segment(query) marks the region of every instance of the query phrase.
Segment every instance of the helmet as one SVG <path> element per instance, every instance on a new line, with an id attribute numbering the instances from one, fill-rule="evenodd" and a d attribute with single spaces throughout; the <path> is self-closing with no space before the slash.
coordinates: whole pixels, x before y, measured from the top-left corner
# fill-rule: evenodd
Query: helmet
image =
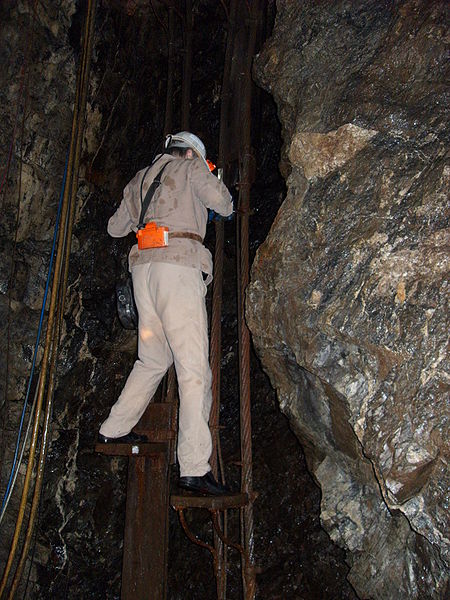
<path id="1" fill-rule="evenodd" d="M 208 166 L 206 160 L 206 150 L 204 145 L 202 141 L 195 135 L 191 133 L 186 131 L 181 132 L 167 136 L 165 142 L 165 148 L 171 148 L 175 147 L 186 148 L 190 148 L 202 159 L 206 166 Z"/>

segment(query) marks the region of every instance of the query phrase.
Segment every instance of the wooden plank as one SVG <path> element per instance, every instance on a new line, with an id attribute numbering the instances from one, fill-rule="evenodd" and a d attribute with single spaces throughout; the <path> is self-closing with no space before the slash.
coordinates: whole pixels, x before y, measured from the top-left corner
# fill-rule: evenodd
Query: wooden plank
<path id="1" fill-rule="evenodd" d="M 248 502 L 248 498 L 247 494 L 238 493 L 220 496 L 202 496 L 190 495 L 186 494 L 178 495 L 172 494 L 170 498 L 171 505 L 174 509 L 195 508 L 203 508 L 215 510 L 224 510 L 230 508 L 236 508 L 245 506 Z"/>
<path id="2" fill-rule="evenodd" d="M 169 402 L 153 402 L 149 404 L 141 419 L 134 429 L 138 433 L 147 435 L 150 442 L 158 442 L 169 441 L 171 445 L 170 461 L 172 465 L 176 463 L 176 456 L 175 447 L 177 436 L 177 402 L 173 401 Z M 172 387 L 176 383 L 168 381 Z"/>
<path id="3" fill-rule="evenodd" d="M 128 456 L 129 460 L 122 574 L 121 600 L 165 600 L 167 583 L 168 523 L 169 501 L 169 465 L 174 455 L 174 441 L 176 437 L 176 403 L 151 403 L 134 431 L 147 435 L 151 441 L 147 443 L 136 444 L 110 443 L 106 444 L 96 443 L 95 450 L 100 453 L 111 456 Z"/>
<path id="4" fill-rule="evenodd" d="M 133 430 L 137 433 L 146 435 L 150 443 L 168 441 L 176 439 L 176 433 L 170 430 L 166 430 L 166 431 L 158 429 L 147 429 L 143 430 L 137 427 Z"/>
<path id="5" fill-rule="evenodd" d="M 169 431 L 175 431 L 173 415 L 175 408 L 175 403 L 150 403 L 148 406 L 141 419 L 134 429 L 138 433 L 149 435 L 149 433 L 158 431 L 166 433 Z"/>
<path id="6" fill-rule="evenodd" d="M 127 498 L 121 596 L 121 600 L 166 600 L 168 534 L 168 507 L 169 491 L 168 486 L 169 448 L 166 444 L 166 453 L 159 455 L 158 459 L 151 460 L 146 456 L 131 457 L 129 461 Z"/>
<path id="7" fill-rule="evenodd" d="M 102 443 L 96 444 L 95 451 L 110 456 L 145 456 L 149 458 L 158 459 L 160 456 L 168 451 L 168 443 L 159 442 L 161 443 L 124 444 Z"/>

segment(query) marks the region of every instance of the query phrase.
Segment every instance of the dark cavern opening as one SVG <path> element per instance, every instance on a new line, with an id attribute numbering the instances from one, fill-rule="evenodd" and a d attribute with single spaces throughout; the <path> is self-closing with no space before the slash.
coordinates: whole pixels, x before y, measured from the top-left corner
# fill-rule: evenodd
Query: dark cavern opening
<path id="1" fill-rule="evenodd" d="M 164 600 L 440 600 L 448 597 L 448 248 L 448 76 L 449 4 L 444 0 L 4 0 L 0 4 L 0 207 L 0 316 L 2 328 L 0 359 L 0 529 L 1 599 Z M 204 470 L 185 467 L 191 455 L 185 450 L 188 396 L 195 383 L 204 389 L 200 412 L 211 444 L 209 464 L 220 492 L 207 492 L 189 485 L 204 485 Z M 105 427 L 138 365 L 161 370 L 152 389 L 148 378 L 129 395 L 147 399 L 132 428 L 148 440 L 119 441 L 131 429 L 110 433 Z M 164 164 L 164 172 L 147 209 L 159 226 L 168 226 L 164 246 L 132 250 L 141 216 L 133 213 Z M 162 328 L 167 357 L 144 357 L 158 332 L 145 324 L 144 294 L 150 294 Z M 132 271 L 140 329 L 129 315 L 131 300 L 121 300 Z M 187 288 L 194 283 L 202 317 L 195 321 Z M 185 371 L 206 352 L 199 381 Z M 193 205 L 191 225 L 177 221 L 189 198 Z M 214 259 L 214 279 L 206 285 L 210 256 Z M 199 447 L 200 425 L 191 439 Z M 205 332 L 210 348 L 198 341 Z"/>

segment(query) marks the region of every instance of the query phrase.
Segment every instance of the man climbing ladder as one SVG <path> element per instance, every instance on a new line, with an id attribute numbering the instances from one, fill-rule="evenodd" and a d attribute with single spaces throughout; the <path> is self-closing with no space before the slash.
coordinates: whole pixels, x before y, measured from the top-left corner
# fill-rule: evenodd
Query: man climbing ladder
<path id="1" fill-rule="evenodd" d="M 196 492 L 217 495 L 229 493 L 227 488 L 214 479 L 209 463 L 212 445 L 208 421 L 211 404 L 211 374 L 208 357 L 207 317 L 205 304 L 206 286 L 212 279 L 212 255 L 202 244 L 206 230 L 209 208 L 223 216 L 229 216 L 233 210 L 231 196 L 225 185 L 212 175 L 207 164 L 205 146 L 197 136 L 185 131 L 166 138 L 165 151 L 146 169 L 139 171 L 125 188 L 122 202 L 108 224 L 108 233 L 114 237 L 122 237 L 137 230 L 138 243 L 130 250 L 129 261 L 139 319 L 138 358 L 118 399 L 100 429 L 99 443 L 143 443 L 148 439 L 131 431 L 146 409 L 167 369 L 174 363 L 177 375 L 180 403 L 177 454 L 180 470 L 179 486 Z"/>

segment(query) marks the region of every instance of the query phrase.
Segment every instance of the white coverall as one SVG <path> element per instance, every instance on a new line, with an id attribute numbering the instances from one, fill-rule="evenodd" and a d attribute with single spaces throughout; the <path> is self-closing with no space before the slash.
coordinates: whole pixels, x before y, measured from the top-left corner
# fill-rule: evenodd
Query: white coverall
<path id="1" fill-rule="evenodd" d="M 139 316 L 138 358 L 118 399 L 100 429 L 100 433 L 107 437 L 119 437 L 128 433 L 140 419 L 168 368 L 174 363 L 177 375 L 180 403 L 177 454 L 180 467 L 180 476 L 201 476 L 210 470 L 209 461 L 212 444 L 208 422 L 211 404 L 211 373 L 209 363 L 209 349 L 205 301 L 206 285 L 212 278 L 212 260 L 210 252 L 198 241 L 191 238 L 170 238 L 168 247 L 139 250 L 136 245 L 130 250 L 129 267 L 132 274 L 135 299 Z M 197 234 L 203 239 L 205 235 L 209 208 L 224 216 L 229 216 L 233 209 L 230 194 L 225 185 L 212 174 L 201 160 L 180 158 L 165 154 L 152 165 L 145 177 L 142 192 L 143 199 L 153 180 L 164 164 L 167 163 L 161 178 L 162 183 L 156 191 L 145 216 L 145 222 L 154 221 L 160 226 L 167 226 L 170 232 L 187 232 Z M 137 228 L 141 208 L 140 189 L 145 169 L 138 172 L 125 189 L 122 202 L 108 224 L 108 233 L 114 237 L 123 237 Z M 201 272 L 207 273 L 206 282 Z"/>

